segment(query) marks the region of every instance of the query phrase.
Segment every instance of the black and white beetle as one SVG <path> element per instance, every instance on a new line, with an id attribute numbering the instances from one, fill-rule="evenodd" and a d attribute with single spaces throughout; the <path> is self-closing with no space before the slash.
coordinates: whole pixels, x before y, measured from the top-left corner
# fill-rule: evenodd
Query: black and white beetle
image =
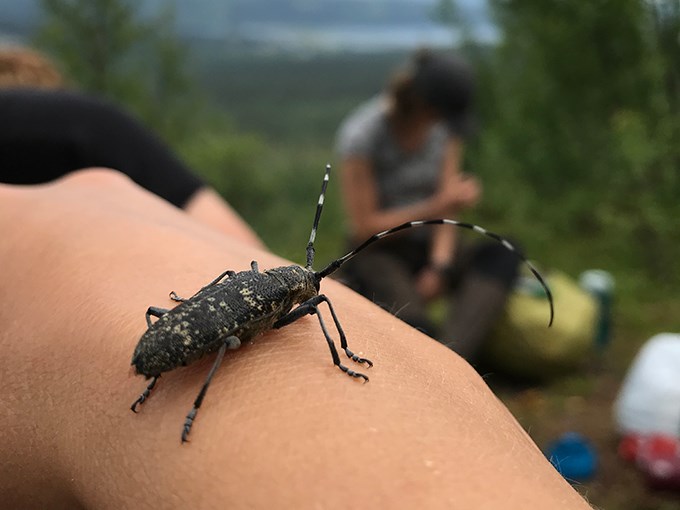
<path id="1" fill-rule="evenodd" d="M 136 372 L 152 380 L 131 407 L 133 412 L 148 398 L 161 373 L 192 363 L 206 354 L 217 350 L 217 356 L 197 397 L 185 420 L 181 436 L 182 443 L 186 441 L 196 415 L 214 375 L 220 364 L 227 349 L 236 349 L 244 342 L 268 330 L 281 328 L 306 315 L 316 315 L 330 350 L 334 365 L 350 376 L 368 381 L 368 377 L 343 365 L 318 308 L 323 301 L 327 304 L 340 339 L 341 347 L 352 361 L 372 367 L 372 361 L 355 355 L 348 347 L 346 337 L 329 299 L 319 292 L 321 280 L 334 272 L 350 259 L 374 242 L 405 229 L 430 225 L 444 224 L 470 229 L 494 239 L 519 256 L 543 286 L 550 304 L 550 326 L 553 319 L 553 300 L 549 289 L 538 271 L 505 239 L 476 225 L 445 219 L 412 221 L 374 235 L 350 252 L 316 273 L 312 268 L 314 257 L 314 243 L 323 205 L 331 167 L 327 165 L 306 252 L 306 266 L 290 265 L 259 272 L 257 262 L 253 261 L 249 271 L 236 272 L 227 270 L 201 289 L 190 298 L 184 299 L 171 292 L 169 298 L 181 304 L 170 310 L 150 306 L 146 313 L 147 330 L 139 340 L 131 360 Z M 156 322 L 151 322 L 151 316 L 159 318 Z"/>

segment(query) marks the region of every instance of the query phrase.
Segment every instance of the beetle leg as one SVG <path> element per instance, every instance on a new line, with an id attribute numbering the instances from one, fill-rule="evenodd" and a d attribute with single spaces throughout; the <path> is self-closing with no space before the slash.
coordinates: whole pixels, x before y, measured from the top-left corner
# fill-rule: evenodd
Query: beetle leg
<path id="1" fill-rule="evenodd" d="M 283 327 L 292 323 L 302 317 L 307 315 L 311 315 L 316 314 L 317 310 L 314 304 L 310 302 L 311 300 L 300 305 L 296 308 L 281 318 L 276 321 L 272 327 L 276 329 Z"/>
<path id="2" fill-rule="evenodd" d="M 240 344 L 240 340 L 234 336 L 229 336 L 223 342 L 218 351 L 217 356 L 209 373 L 195 401 L 191 410 L 186 417 L 182 432 L 181 439 L 182 443 L 186 442 L 194 420 L 213 377 L 216 371 L 219 367 L 221 363 L 227 348 L 237 348 Z"/>
<path id="3" fill-rule="evenodd" d="M 174 290 L 170 292 L 169 296 L 173 301 L 180 302 L 184 302 L 188 300 L 187 298 L 184 298 L 177 295 Z"/>
<path id="4" fill-rule="evenodd" d="M 152 327 L 152 323 L 150 317 L 153 316 L 159 318 L 166 314 L 169 310 L 157 307 L 151 306 L 147 310 L 146 315 L 145 313 L 146 320 L 148 327 Z"/>
<path id="5" fill-rule="evenodd" d="M 259 273 L 259 267 L 257 261 L 252 261 L 251 264 L 251 270 L 256 273 Z"/>
<path id="6" fill-rule="evenodd" d="M 333 359 L 333 363 L 344 372 L 348 375 L 355 378 L 363 378 L 366 382 L 370 379 L 365 375 L 354 371 L 349 369 L 343 365 L 340 361 L 338 353 L 334 343 L 327 330 L 325 324 L 321 315 L 317 310 L 315 310 L 323 333 L 328 344 Z M 310 305 L 315 308 L 316 308 L 316 305 Z"/>
<path id="7" fill-rule="evenodd" d="M 146 388 L 138 398 L 133 403 L 130 408 L 133 412 L 137 413 L 136 407 L 141 404 L 149 397 L 151 391 L 154 387 L 157 381 L 160 376 L 154 376 L 151 381 Z"/>
<path id="8" fill-rule="evenodd" d="M 215 285 L 220 282 L 220 281 L 226 277 L 233 277 L 236 273 L 235 271 L 231 270 L 226 270 L 213 280 L 198 291 L 197 294 L 206 289 Z"/>
<path id="9" fill-rule="evenodd" d="M 370 360 L 358 357 L 349 350 L 344 332 L 341 327 L 336 315 L 328 299 L 325 295 L 317 295 L 302 304 L 276 322 L 272 327 L 278 329 L 291 323 L 306 315 L 317 315 L 325 338 L 329 346 L 334 364 L 339 367 L 342 371 L 353 377 L 360 377 L 368 381 L 368 377 L 363 374 L 353 371 L 341 364 L 334 342 L 330 336 L 323 320 L 319 313 L 317 305 L 321 302 L 326 302 L 329 306 L 335 324 L 340 336 L 341 342 L 341 346 L 348 356 L 354 361 L 360 363 L 366 363 L 369 367 L 373 365 Z"/>
<path id="10" fill-rule="evenodd" d="M 227 270 L 222 273 L 219 276 L 203 287 L 192 296 L 192 298 L 199 294 L 209 288 L 217 284 L 226 277 L 232 277 L 237 273 L 232 270 Z M 175 291 L 171 291 L 169 295 L 172 300 L 179 302 L 183 302 L 187 301 L 191 298 L 184 298 L 177 295 Z"/>
<path id="11" fill-rule="evenodd" d="M 346 355 L 354 361 L 361 364 L 366 363 L 370 368 L 374 364 L 368 359 L 359 357 L 352 352 L 348 347 L 346 336 L 342 328 L 332 305 L 329 299 L 324 295 L 322 294 L 317 297 L 319 302 L 325 302 L 328 306 L 335 325 L 340 337 L 341 345 L 342 349 L 345 351 Z"/>
<path id="12" fill-rule="evenodd" d="M 328 306 L 335 325 L 340 337 L 341 347 L 349 358 L 356 362 L 361 364 L 366 363 L 370 368 L 374 364 L 368 359 L 357 356 L 348 347 L 346 336 L 341 326 L 330 300 L 325 295 L 321 294 L 316 296 L 305 302 L 285 316 L 278 320 L 273 326 L 275 328 L 280 328 L 291 323 L 305 315 L 318 313 L 317 305 L 324 301 Z"/>

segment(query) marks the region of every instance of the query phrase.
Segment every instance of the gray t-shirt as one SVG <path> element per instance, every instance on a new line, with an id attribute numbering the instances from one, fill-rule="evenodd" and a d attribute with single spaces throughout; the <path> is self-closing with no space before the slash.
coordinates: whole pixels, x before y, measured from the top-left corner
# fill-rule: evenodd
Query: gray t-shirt
<path id="1" fill-rule="evenodd" d="M 385 96 L 377 96 L 362 105 L 349 115 L 340 127 L 337 139 L 337 150 L 341 158 L 358 157 L 367 159 L 371 164 L 377 184 L 380 208 L 387 208 L 405 206 L 427 199 L 435 192 L 440 179 L 446 143 L 449 135 L 444 124 L 435 124 L 427 135 L 425 142 L 419 149 L 407 151 L 400 147 L 390 128 L 387 115 L 387 102 Z"/>

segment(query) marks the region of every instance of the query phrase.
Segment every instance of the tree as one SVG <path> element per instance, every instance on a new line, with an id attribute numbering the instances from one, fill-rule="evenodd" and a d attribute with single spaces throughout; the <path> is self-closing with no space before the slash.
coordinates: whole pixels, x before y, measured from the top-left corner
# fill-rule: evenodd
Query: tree
<path id="1" fill-rule="evenodd" d="M 172 140 L 178 139 L 189 129 L 192 122 L 191 115 L 196 109 L 184 105 L 197 102 L 186 69 L 186 53 L 173 35 L 174 13 L 170 8 L 157 17 L 142 22 L 138 10 L 139 3 L 134 0 L 40 0 L 46 20 L 36 36 L 36 44 L 57 59 L 68 76 L 81 89 L 108 97 L 127 105 L 153 127 Z"/>
<path id="2" fill-rule="evenodd" d="M 433 9 L 431 15 L 432 19 L 440 23 L 454 27 L 463 23 L 463 21 L 458 6 L 454 0 L 438 0 Z"/>
<path id="3" fill-rule="evenodd" d="M 83 89 L 108 95 L 116 95 L 121 85 L 121 72 L 131 51 L 146 39 L 149 28 L 136 20 L 134 2 L 127 0 L 42 0 L 41 4 L 47 19 L 37 37 L 37 43 L 59 59 L 69 74 Z"/>
<path id="4" fill-rule="evenodd" d="M 677 219 L 680 215 L 677 197 L 680 193 L 678 173 L 680 138 L 678 118 L 678 49 L 677 34 L 680 18 L 677 0 L 594 0 L 587 2 L 569 2 L 561 0 L 493 0 L 492 8 L 504 38 L 490 56 L 481 104 L 485 126 L 475 158 L 491 181 L 509 182 L 525 189 L 525 202 L 509 204 L 508 208 L 521 207 L 524 217 L 548 219 L 559 234 L 582 238 L 589 236 L 608 236 L 614 248 L 652 276 L 664 279 L 666 270 L 680 255 Z"/>
<path id="5" fill-rule="evenodd" d="M 432 9 L 430 16 L 432 20 L 450 28 L 454 41 L 460 42 L 461 46 L 472 44 L 473 39 L 469 24 L 466 21 L 456 0 L 438 0 Z"/>

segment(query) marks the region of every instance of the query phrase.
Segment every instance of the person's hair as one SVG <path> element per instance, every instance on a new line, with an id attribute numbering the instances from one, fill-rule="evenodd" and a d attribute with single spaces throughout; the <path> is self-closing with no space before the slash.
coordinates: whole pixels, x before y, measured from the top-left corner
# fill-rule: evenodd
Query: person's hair
<path id="1" fill-rule="evenodd" d="M 393 74 L 388 83 L 387 90 L 392 102 L 392 108 L 391 112 L 395 120 L 402 121 L 408 121 L 412 116 L 423 108 L 427 106 L 424 99 L 416 86 L 415 79 L 416 70 L 431 54 L 429 50 L 424 49 L 418 51 L 407 65 L 398 70 Z"/>
<path id="2" fill-rule="evenodd" d="M 54 63 L 47 57 L 33 50 L 18 46 L 0 47 L 0 88 L 19 87 L 27 87 L 49 89 L 63 88 L 65 84 L 62 76 Z"/>
<path id="3" fill-rule="evenodd" d="M 446 124 L 451 132 L 461 136 L 469 136 L 473 129 L 472 108 L 474 88 L 474 79 L 471 67 L 460 57 L 452 53 L 439 52 L 435 53 L 427 49 L 421 49 L 415 53 L 406 66 L 394 74 L 387 88 L 392 103 L 390 112 L 392 119 L 401 124 L 408 124 L 417 113 L 430 109 L 437 113 Z"/>

